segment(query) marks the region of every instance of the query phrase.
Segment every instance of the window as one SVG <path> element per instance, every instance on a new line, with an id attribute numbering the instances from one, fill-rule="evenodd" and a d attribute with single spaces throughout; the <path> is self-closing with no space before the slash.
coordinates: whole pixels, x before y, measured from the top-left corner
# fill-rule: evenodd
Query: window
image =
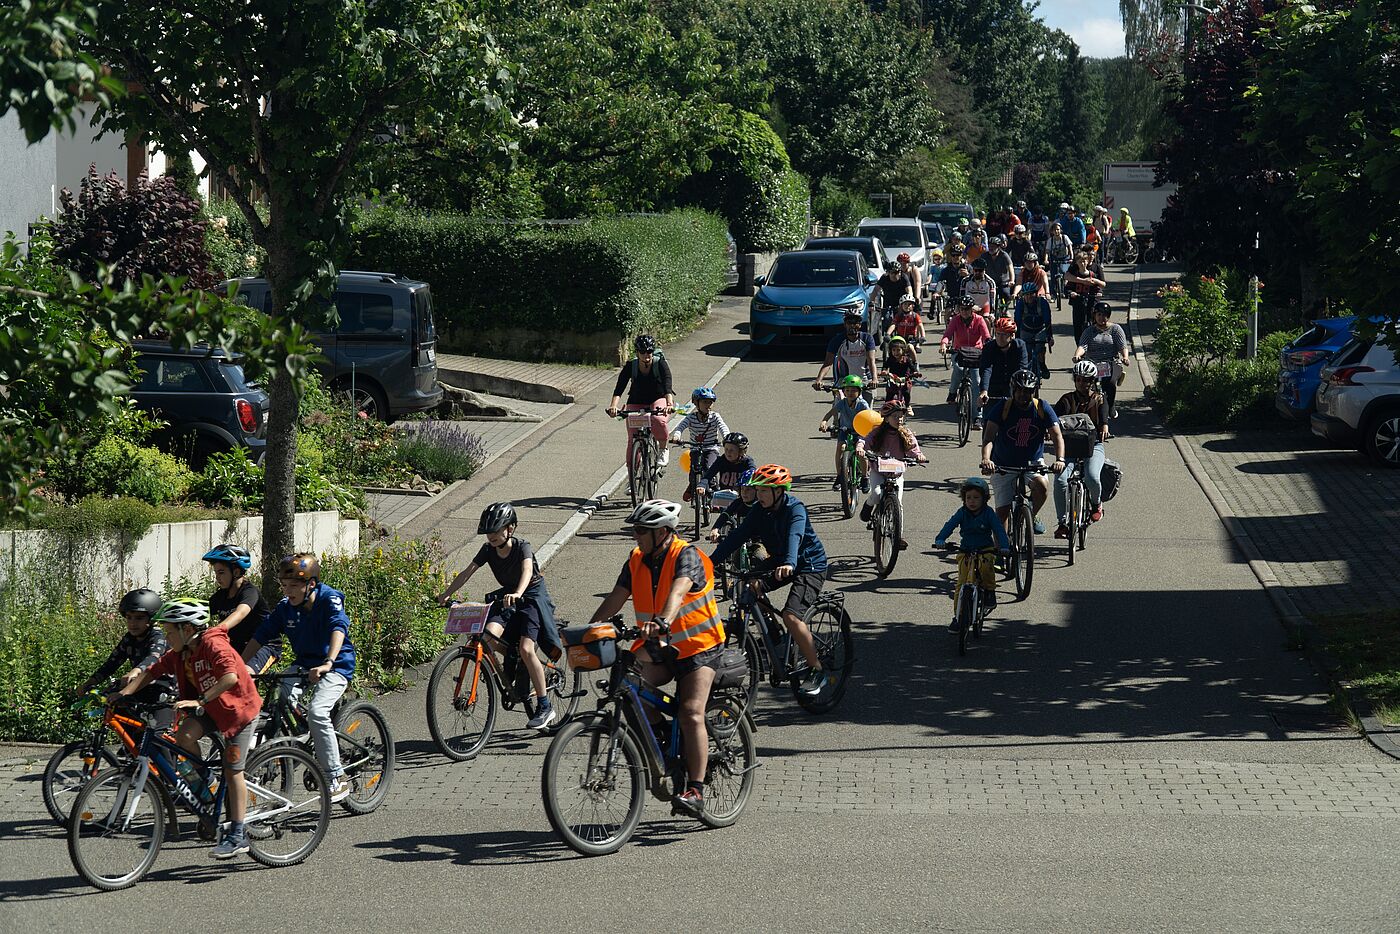
<path id="1" fill-rule="evenodd" d="M 191 360 L 173 358 L 143 357 L 139 364 L 143 369 L 140 381 L 136 387 L 137 392 L 207 392 L 213 391 L 199 363 Z"/>
<path id="2" fill-rule="evenodd" d="M 395 300 L 395 296 L 387 294 L 337 291 L 335 295 L 335 304 L 340 316 L 339 334 L 401 338 L 406 337 L 410 329 L 410 315 L 406 299 Z"/>
<path id="3" fill-rule="evenodd" d="M 784 254 L 779 257 L 768 281 L 773 286 L 812 286 L 849 285 L 857 282 L 857 265 L 860 258 L 856 254 L 806 253 L 798 252 Z"/>

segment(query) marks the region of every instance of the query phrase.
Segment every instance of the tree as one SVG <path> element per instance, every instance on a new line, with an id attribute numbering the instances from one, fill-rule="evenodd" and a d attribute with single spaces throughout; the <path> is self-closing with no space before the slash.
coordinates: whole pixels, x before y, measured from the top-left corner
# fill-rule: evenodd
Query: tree
<path id="1" fill-rule="evenodd" d="M 1071 43 L 1060 67 L 1058 107 L 1047 138 L 1059 165 L 1078 168 L 1077 175 L 1098 174 L 1094 162 L 1098 155 L 1098 144 L 1103 125 L 1102 104 L 1102 89 L 1086 67 L 1075 44 Z"/>
<path id="2" fill-rule="evenodd" d="M 28 0 L 0 6 L 0 94 L 0 117 L 14 111 L 30 144 L 39 141 L 52 129 L 77 129 L 73 112 L 79 103 L 90 99 L 104 106 L 125 90 L 120 81 L 103 73 L 102 65 L 93 55 L 81 48 L 81 42 L 89 36 L 95 24 L 97 7 L 82 0 Z"/>

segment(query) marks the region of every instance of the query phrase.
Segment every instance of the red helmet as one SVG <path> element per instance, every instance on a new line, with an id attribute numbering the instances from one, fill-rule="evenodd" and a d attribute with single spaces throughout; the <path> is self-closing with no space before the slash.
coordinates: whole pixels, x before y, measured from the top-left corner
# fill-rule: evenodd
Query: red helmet
<path id="1" fill-rule="evenodd" d="M 897 257 L 898 262 L 902 264 L 907 263 L 911 261 L 911 255 L 907 252 L 901 252 Z"/>
<path id="2" fill-rule="evenodd" d="M 1015 334 L 1017 328 L 1014 318 L 1006 317 L 1000 317 L 995 322 L 995 330 L 999 333 Z"/>

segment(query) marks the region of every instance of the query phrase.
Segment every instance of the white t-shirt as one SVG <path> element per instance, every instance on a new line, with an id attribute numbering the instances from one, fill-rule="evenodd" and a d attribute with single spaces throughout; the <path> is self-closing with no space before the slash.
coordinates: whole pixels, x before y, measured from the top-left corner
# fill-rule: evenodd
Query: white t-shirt
<path id="1" fill-rule="evenodd" d="M 965 281 L 963 288 L 963 295 L 969 297 L 978 305 L 984 307 L 990 306 L 996 287 L 996 282 L 988 277 L 973 277 Z"/>

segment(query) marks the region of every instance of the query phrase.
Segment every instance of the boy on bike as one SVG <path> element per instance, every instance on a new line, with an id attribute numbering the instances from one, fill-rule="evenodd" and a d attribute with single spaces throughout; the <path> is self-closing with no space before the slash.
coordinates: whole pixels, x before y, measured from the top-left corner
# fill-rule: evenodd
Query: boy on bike
<path id="1" fill-rule="evenodd" d="M 1011 394 L 1011 375 L 1029 366 L 1029 353 L 1025 342 L 1016 336 L 1017 328 L 1014 320 L 1008 317 L 1001 317 L 995 324 L 995 339 L 984 346 L 980 362 L 981 370 L 980 391 L 974 428 L 981 429 L 983 421 L 984 408 L 992 398 L 1005 398 Z"/>
<path id="2" fill-rule="evenodd" d="M 712 543 L 717 542 L 724 533 L 737 525 L 757 501 L 756 489 L 747 484 L 754 474 L 754 468 L 749 468 L 740 475 L 736 490 L 737 496 L 724 510 L 720 512 L 707 536 L 707 540 Z"/>
<path id="3" fill-rule="evenodd" d="M 873 456 L 897 459 L 901 461 L 911 458 L 922 464 L 927 462 L 913 433 L 904 424 L 908 408 L 901 402 L 892 400 L 885 403 L 881 410 L 882 421 L 864 438 L 857 441 L 856 450 L 857 457 Z M 886 477 L 874 469 L 875 482 L 860 512 L 861 521 L 869 523 L 875 506 L 881 496 Z M 902 474 L 894 478 L 896 496 L 902 504 L 903 478 Z M 898 545 L 901 550 L 908 548 L 907 541 L 901 538 Z"/>
<path id="4" fill-rule="evenodd" d="M 692 471 L 702 475 L 720 455 L 722 439 L 730 432 L 721 415 L 711 410 L 717 398 L 715 391 L 708 387 L 700 387 L 692 391 L 691 400 L 695 408 L 684 417 L 671 433 L 670 440 L 673 444 L 680 444 L 685 431 L 690 433 L 690 446 L 700 446 L 700 464 L 692 463 Z M 687 503 L 695 491 L 689 480 L 683 498 Z"/>
<path id="5" fill-rule="evenodd" d="M 990 551 L 994 547 L 1003 553 L 1010 553 L 1011 545 L 1002 521 L 989 506 L 990 493 L 987 481 L 980 477 L 972 477 L 963 482 L 959 492 L 963 504 L 940 530 L 933 543 L 936 548 L 947 547 L 947 537 L 957 528 L 963 549 L 976 552 L 989 552 L 960 562 L 958 585 L 954 595 L 970 580 L 974 572 L 978 578 L 982 598 L 988 607 L 996 607 L 996 574 Z M 962 627 L 955 615 L 949 631 L 958 632 Z"/>
<path id="6" fill-rule="evenodd" d="M 232 647 L 240 654 L 269 613 L 269 609 L 258 588 L 245 575 L 251 567 L 251 556 L 247 549 L 237 544 L 218 544 L 203 555 L 202 560 L 211 564 L 217 587 L 209 599 L 210 612 L 216 626 L 228 631 Z M 251 666 L 255 672 L 262 670 L 266 662 L 276 657 L 269 646 Z"/>
<path id="7" fill-rule="evenodd" d="M 1030 351 L 1030 365 L 1044 378 L 1048 378 L 1049 370 L 1046 361 L 1047 349 L 1053 351 L 1053 333 L 1051 309 L 1048 300 L 1042 292 L 1042 286 L 1032 279 L 1023 283 L 1014 311 L 1014 320 Z M 1028 266 L 1027 273 L 1034 267 Z"/>
<path id="8" fill-rule="evenodd" d="M 723 439 L 723 454 L 710 465 L 700 480 L 700 490 L 713 494 L 716 490 L 734 490 L 741 484 L 741 475 L 755 467 L 754 461 L 746 454 L 749 443 L 747 436 L 739 432 L 728 432 Z"/>
<path id="9" fill-rule="evenodd" d="M 355 670 L 355 650 L 349 636 L 350 622 L 344 606 L 344 594 L 320 582 L 321 565 L 315 556 L 306 552 L 283 557 L 277 566 L 278 581 L 284 595 L 244 649 L 244 661 L 254 656 L 263 645 L 285 635 L 294 654 L 294 664 L 283 673 L 282 690 L 290 691 L 303 676 L 309 687 L 303 701 L 317 759 L 330 781 L 331 801 L 341 801 L 350 794 L 350 783 L 345 781 L 331 711 L 346 689 Z"/>
<path id="10" fill-rule="evenodd" d="M 875 360 L 876 340 L 868 331 L 863 330 L 864 317 L 861 311 L 852 309 L 846 312 L 843 319 L 843 332 L 835 335 L 828 344 L 825 357 L 813 382 L 814 388 L 820 389 L 822 379 L 828 369 L 832 370 L 833 380 L 838 381 L 848 375 L 855 375 L 865 379 L 873 378 L 876 371 Z"/>
<path id="11" fill-rule="evenodd" d="M 843 378 L 839 384 L 841 395 L 823 417 L 819 425 L 819 431 L 825 433 L 835 428 L 836 449 L 835 456 L 835 471 L 832 489 L 839 490 L 843 456 L 846 450 L 847 439 L 854 436 L 854 421 L 856 414 L 872 407 L 864 395 L 864 381 L 860 376 L 851 375 Z M 868 481 L 862 481 L 862 492 L 868 490 Z"/>
<path id="12" fill-rule="evenodd" d="M 901 300 L 892 322 L 886 333 L 886 337 L 899 336 L 908 341 L 912 341 L 917 338 L 921 341 L 925 338 L 925 334 L 922 319 L 918 309 L 918 303 L 912 293 L 906 293 Z"/>
<path id="13" fill-rule="evenodd" d="M 526 725 L 529 729 L 545 730 L 557 717 L 549 698 L 544 667 L 535 651 L 540 643 L 556 659 L 563 651 L 553 615 L 553 605 L 529 542 L 514 535 L 519 519 L 511 502 L 490 504 L 480 515 L 478 532 L 487 538 L 473 559 L 435 600 L 444 607 L 451 604 L 451 598 L 482 566 L 489 566 L 499 586 L 506 591 L 492 607 L 485 631 L 499 644 L 516 644 L 519 658 L 529 677 L 534 693 L 535 712 Z"/>
<path id="14" fill-rule="evenodd" d="M 161 597 L 152 590 L 142 588 L 128 592 L 120 601 L 118 613 L 125 619 L 127 630 L 104 662 L 74 692 L 74 697 L 80 697 L 115 673 L 124 662 L 132 667 L 120 678 L 123 686 L 131 684 L 158 661 L 169 648 L 160 627 L 152 624 L 152 618 L 162 605 Z M 161 694 L 173 694 L 176 686 L 172 677 L 152 680 L 136 699 L 144 703 L 158 703 Z M 168 728 L 173 720 L 173 709 L 158 710 L 155 725 L 162 730 Z"/>
<path id="15" fill-rule="evenodd" d="M 217 627 L 209 628 L 210 614 L 206 604 L 193 599 L 179 599 L 162 605 L 154 619 L 162 627 L 169 649 L 154 663 L 110 698 L 133 696 L 154 680 L 174 677 L 178 683 L 176 710 L 186 711 L 175 740 L 192 757 L 200 757 L 199 738 L 217 734 L 223 743 L 222 769 L 230 827 L 228 832 L 209 854 L 216 859 L 227 859 L 249 851 L 244 824 L 247 810 L 247 790 L 243 774 L 262 700 L 245 665 L 229 643 L 228 630 Z"/>

